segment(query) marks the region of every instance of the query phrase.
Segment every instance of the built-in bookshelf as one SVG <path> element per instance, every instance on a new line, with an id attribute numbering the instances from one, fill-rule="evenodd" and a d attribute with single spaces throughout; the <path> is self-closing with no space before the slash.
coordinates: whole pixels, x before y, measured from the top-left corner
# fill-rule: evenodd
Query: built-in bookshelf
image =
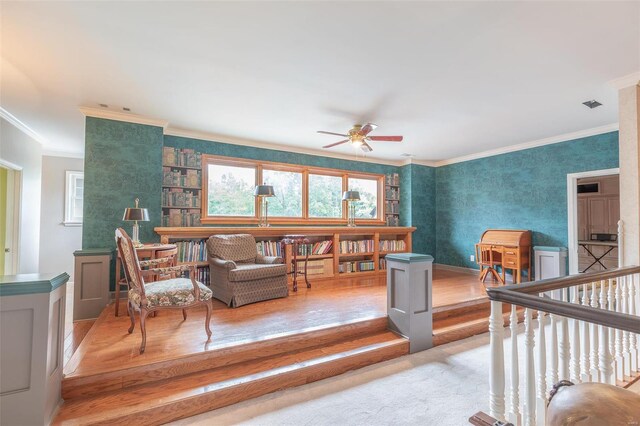
<path id="1" fill-rule="evenodd" d="M 260 228 L 256 227 L 201 227 L 161 227 L 154 229 L 160 236 L 163 243 L 183 241 L 205 241 L 210 235 L 221 234 L 250 233 L 256 240 L 258 253 L 267 256 L 279 256 L 284 258 L 287 270 L 291 271 L 293 263 L 293 249 L 291 245 L 282 246 L 280 242 L 285 235 L 304 235 L 310 240 L 309 244 L 299 246 L 296 260 L 299 272 L 304 271 L 305 255 L 309 253 L 307 264 L 309 281 L 319 281 L 336 277 L 350 278 L 362 275 L 373 275 L 386 273 L 386 256 L 391 253 L 407 252 L 411 250 L 411 236 L 415 228 L 409 227 L 319 227 L 289 226 Z M 197 263 L 203 269 L 204 263 Z"/>
<path id="2" fill-rule="evenodd" d="M 399 226 L 399 218 L 400 210 L 399 212 L 400 194 L 400 182 L 398 173 L 385 175 L 385 194 L 384 207 L 385 221 L 387 226 L 392 226 L 396 227 Z"/>
<path id="3" fill-rule="evenodd" d="M 181 149 L 170 147 L 163 147 L 163 160 L 162 205 L 162 226 L 200 226 L 200 221 L 202 196 L 201 191 L 202 186 L 201 153 L 197 152 L 192 149 Z"/>

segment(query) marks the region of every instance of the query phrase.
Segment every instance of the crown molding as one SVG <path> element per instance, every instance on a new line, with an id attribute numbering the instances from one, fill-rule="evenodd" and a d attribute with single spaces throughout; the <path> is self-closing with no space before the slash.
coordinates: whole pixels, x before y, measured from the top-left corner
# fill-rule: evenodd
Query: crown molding
<path id="1" fill-rule="evenodd" d="M 165 130 L 169 123 L 167 120 L 163 120 L 151 118 L 145 116 L 106 109 L 84 106 L 79 107 L 79 109 L 85 116 L 90 117 L 114 120 L 138 124 L 161 127 Z"/>
<path id="2" fill-rule="evenodd" d="M 619 127 L 618 123 L 614 123 L 607 125 L 598 127 L 575 132 L 568 133 L 551 137 L 518 144 L 477 153 L 436 162 L 436 167 L 438 167 L 488 157 L 512 152 L 554 144 L 591 136 L 617 131 Z"/>
<path id="3" fill-rule="evenodd" d="M 165 135 L 190 138 L 207 141 L 260 148 L 274 150 L 317 156 L 333 158 L 345 160 L 396 166 L 402 165 L 402 161 L 386 160 L 377 158 L 365 157 L 355 157 L 351 155 L 343 154 L 316 149 L 270 143 L 235 137 L 204 132 L 168 127 L 163 131 Z"/>
<path id="4" fill-rule="evenodd" d="M 618 90 L 628 87 L 640 84 L 640 70 L 631 74 L 612 80 L 611 80 L 606 83 L 612 86 Z"/>
<path id="5" fill-rule="evenodd" d="M 71 158 L 80 159 L 84 159 L 84 153 L 76 152 L 55 151 L 53 150 L 43 150 L 42 153 L 43 156 L 58 157 Z"/>
<path id="6" fill-rule="evenodd" d="M 39 143 L 41 145 L 43 145 L 48 141 L 39 134 L 23 122 L 9 112 L 4 108 L 0 106 L 0 116 L 31 138 Z"/>

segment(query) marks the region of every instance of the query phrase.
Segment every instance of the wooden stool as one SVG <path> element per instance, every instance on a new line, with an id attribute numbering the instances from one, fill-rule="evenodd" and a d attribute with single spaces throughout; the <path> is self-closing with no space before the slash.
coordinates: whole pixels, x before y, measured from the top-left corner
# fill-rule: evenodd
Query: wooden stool
<path id="1" fill-rule="evenodd" d="M 292 245 L 293 257 L 293 263 L 291 272 L 288 273 L 293 275 L 293 291 L 296 292 L 298 291 L 297 282 L 298 266 L 297 262 L 298 248 L 300 244 L 309 244 L 310 242 L 306 236 L 302 235 L 285 235 L 281 241 L 283 255 L 285 252 L 286 245 Z M 305 257 L 304 272 L 304 276 L 307 288 L 311 288 L 311 284 L 308 280 L 307 273 L 307 266 L 309 254 L 307 251 Z"/>

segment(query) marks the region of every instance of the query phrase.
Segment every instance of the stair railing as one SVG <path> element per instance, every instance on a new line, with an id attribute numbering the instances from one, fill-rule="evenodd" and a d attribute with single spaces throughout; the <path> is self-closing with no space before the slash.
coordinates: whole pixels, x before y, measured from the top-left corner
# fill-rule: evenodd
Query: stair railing
<path id="1" fill-rule="evenodd" d="M 497 419 L 519 425 L 544 425 L 548 394 L 554 384 L 561 380 L 570 380 L 575 383 L 590 382 L 621 384 L 638 374 L 640 319 L 637 315 L 640 304 L 640 266 L 630 266 L 591 273 L 486 289 L 492 305 L 489 325 L 491 358 L 490 371 L 489 414 Z M 511 303 L 511 313 L 509 318 L 510 362 L 505 365 L 503 303 Z M 524 309 L 524 366 L 519 366 L 518 328 L 519 307 Z M 508 366 L 509 388 L 505 389 L 505 374 Z M 537 333 L 534 329 L 534 317 L 537 313 Z"/>

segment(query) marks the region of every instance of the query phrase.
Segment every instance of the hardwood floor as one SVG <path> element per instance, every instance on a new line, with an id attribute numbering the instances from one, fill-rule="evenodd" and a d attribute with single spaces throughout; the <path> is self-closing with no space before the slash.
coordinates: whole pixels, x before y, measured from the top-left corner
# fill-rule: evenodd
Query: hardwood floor
<path id="1" fill-rule="evenodd" d="M 408 353 L 408 341 L 387 330 L 385 277 L 361 277 L 357 278 L 317 282 L 312 289 L 302 288 L 288 297 L 231 309 L 216 300 L 211 323 L 214 338 L 207 343 L 204 328 L 204 308 L 191 309 L 185 322 L 180 311 L 165 311 L 147 320 L 147 347 L 144 355 L 139 355 L 140 335 L 138 324 L 133 334 L 128 335 L 129 317 L 114 317 L 113 304 L 103 311 L 65 367 L 62 391 L 65 402 L 56 419 L 55 424 L 123 424 L 133 421 L 142 424 L 158 424 L 217 408 L 277 390 L 318 380 Z M 484 288 L 475 275 L 435 269 L 433 286 L 434 312 L 434 343 L 441 344 L 487 331 L 489 306 Z M 78 329 L 68 336 L 74 341 L 68 344 L 70 350 L 89 325 L 77 323 Z"/>

